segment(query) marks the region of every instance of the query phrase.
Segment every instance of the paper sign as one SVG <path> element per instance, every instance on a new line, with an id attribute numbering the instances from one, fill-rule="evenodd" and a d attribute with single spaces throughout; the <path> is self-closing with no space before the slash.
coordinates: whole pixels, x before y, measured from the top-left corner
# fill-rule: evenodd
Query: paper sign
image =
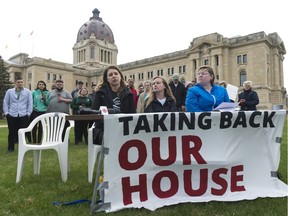
<path id="1" fill-rule="evenodd" d="M 102 115 L 108 115 L 108 110 L 106 106 L 100 106 L 99 110 L 100 110 Z"/>

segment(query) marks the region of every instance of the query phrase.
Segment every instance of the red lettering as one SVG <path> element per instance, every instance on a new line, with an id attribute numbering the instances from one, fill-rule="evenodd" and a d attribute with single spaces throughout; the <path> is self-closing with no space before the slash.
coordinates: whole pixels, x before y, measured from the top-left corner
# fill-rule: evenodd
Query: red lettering
<path id="1" fill-rule="evenodd" d="M 212 174 L 212 180 L 217 184 L 221 186 L 221 188 L 219 189 L 211 188 L 211 194 L 214 195 L 219 196 L 223 195 L 226 191 L 228 186 L 228 184 L 226 180 L 219 175 L 223 174 L 227 174 L 228 169 L 224 168 L 221 168 L 214 170 Z"/>
<path id="2" fill-rule="evenodd" d="M 179 183 L 177 175 L 174 172 L 170 171 L 162 171 L 158 173 L 157 173 L 154 178 L 152 184 L 152 188 L 155 195 L 160 198 L 168 198 L 174 196 L 177 192 L 179 187 Z M 165 191 L 164 192 L 161 188 L 161 180 L 166 177 L 170 180 L 170 188 Z"/>
<path id="3" fill-rule="evenodd" d="M 123 204 L 126 205 L 132 204 L 132 193 L 135 192 L 139 192 L 140 197 L 140 201 L 143 202 L 147 200 L 148 200 L 147 187 L 147 176 L 146 174 L 143 174 L 139 175 L 139 185 L 131 186 L 130 181 L 130 177 L 126 177 L 122 178 L 122 184 L 123 200 Z"/>
<path id="4" fill-rule="evenodd" d="M 153 138 L 152 139 L 152 159 L 155 165 L 162 166 L 167 166 L 173 164 L 176 160 L 177 151 L 176 148 L 176 137 L 174 136 L 168 138 L 168 158 L 165 160 L 161 158 L 160 138 L 161 137 Z"/>
<path id="5" fill-rule="evenodd" d="M 204 159 L 199 152 L 202 146 L 202 142 L 200 138 L 198 136 L 194 136 L 191 135 L 187 136 L 182 136 L 182 147 L 183 163 L 184 165 L 188 165 L 191 164 L 191 157 L 189 156 L 193 155 L 198 164 L 207 164 L 207 163 Z M 194 143 L 194 147 L 190 147 L 190 142 L 192 142 Z"/>
<path id="6" fill-rule="evenodd" d="M 118 155 L 118 160 L 120 165 L 122 169 L 127 170 L 136 170 L 143 166 L 146 160 L 147 156 L 147 151 L 145 143 L 140 140 L 129 140 L 122 145 Z M 128 154 L 129 150 L 133 147 L 137 148 L 138 152 L 138 160 L 133 163 L 131 163 L 128 159 Z"/>
<path id="7" fill-rule="evenodd" d="M 240 172 L 244 170 L 244 169 L 243 165 L 237 165 L 239 166 L 235 166 L 231 168 L 231 192 L 240 191 L 246 191 L 245 187 L 243 186 L 239 186 L 238 187 L 237 182 L 242 181 L 243 181 L 243 175 L 237 175 L 237 172 Z"/>
<path id="8" fill-rule="evenodd" d="M 187 195 L 192 196 L 200 196 L 204 194 L 207 190 L 208 180 L 208 169 L 200 169 L 200 178 L 198 178 L 200 185 L 198 189 L 194 190 L 192 186 L 193 181 L 192 179 L 192 170 L 184 170 L 184 189 Z M 195 176 L 193 179 L 196 179 Z"/>

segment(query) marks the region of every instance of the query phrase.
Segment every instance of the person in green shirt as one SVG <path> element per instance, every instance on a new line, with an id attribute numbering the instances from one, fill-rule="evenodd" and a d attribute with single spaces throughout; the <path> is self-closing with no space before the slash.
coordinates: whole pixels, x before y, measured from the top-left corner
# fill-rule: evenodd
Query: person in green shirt
<path id="1" fill-rule="evenodd" d="M 41 80 L 42 81 L 38 81 L 36 89 L 32 92 L 33 106 L 33 111 L 30 117 L 30 122 L 31 122 L 37 117 L 45 113 L 46 113 L 47 109 L 48 103 L 47 97 L 49 92 L 48 91 L 46 88 L 46 84 L 45 82 Z M 32 143 L 40 143 L 42 138 L 42 132 L 43 134 L 41 122 L 40 122 L 33 128 L 32 133 Z M 37 134 L 37 130 L 38 132 L 38 137 Z"/>
<path id="2" fill-rule="evenodd" d="M 92 106 L 92 100 L 87 96 L 88 94 L 88 89 L 85 87 L 84 87 L 80 89 L 78 93 L 78 96 L 73 99 L 71 105 L 70 103 L 70 107 L 72 110 L 73 115 L 77 115 L 79 111 L 80 107 L 88 107 L 88 108 Z M 75 121 L 74 130 L 75 138 L 75 142 L 76 146 L 79 142 L 82 142 L 82 138 L 84 135 L 85 143 L 88 144 L 88 127 L 89 121 Z"/>

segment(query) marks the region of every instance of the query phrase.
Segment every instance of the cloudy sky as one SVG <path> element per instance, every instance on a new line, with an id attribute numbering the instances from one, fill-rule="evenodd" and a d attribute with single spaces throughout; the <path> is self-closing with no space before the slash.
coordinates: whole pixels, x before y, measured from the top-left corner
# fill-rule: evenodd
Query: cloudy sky
<path id="1" fill-rule="evenodd" d="M 36 56 L 69 63 L 73 62 L 73 55 L 72 48 L 76 41 L 78 30 L 92 15 L 93 8 L 98 8 L 100 16 L 107 25 L 112 29 L 118 50 L 118 64 L 125 63 L 188 48 L 190 43 L 194 38 L 217 32 L 225 37 L 243 36 L 249 34 L 263 31 L 267 34 L 277 32 L 288 48 L 287 11 L 283 5 L 283 0 L 266 0 L 260 1 L 243 0 L 239 1 L 227 0 L 210 0 L 202 1 L 180 0 L 93 0 L 70 1 L 52 0 L 47 1 L 31 0 L 10 0 L 2 2 L 0 17 L 1 22 L 0 35 L 0 55 L 5 59 L 24 51 L 31 57 Z M 285 87 L 288 88 L 288 60 L 284 59 L 284 65 Z"/>

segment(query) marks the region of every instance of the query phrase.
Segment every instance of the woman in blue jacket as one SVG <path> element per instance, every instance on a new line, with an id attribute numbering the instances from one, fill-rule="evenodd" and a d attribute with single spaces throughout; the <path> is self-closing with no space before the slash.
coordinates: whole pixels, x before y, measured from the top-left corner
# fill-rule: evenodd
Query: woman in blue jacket
<path id="1" fill-rule="evenodd" d="M 215 76 L 215 75 L 212 68 L 206 65 L 199 67 L 199 69 L 197 75 L 197 83 L 193 88 L 189 88 L 188 91 L 186 98 L 186 111 L 189 112 L 198 112 L 211 111 L 223 102 L 230 102 L 230 100 L 227 92 L 225 88 L 214 84 Z"/>

